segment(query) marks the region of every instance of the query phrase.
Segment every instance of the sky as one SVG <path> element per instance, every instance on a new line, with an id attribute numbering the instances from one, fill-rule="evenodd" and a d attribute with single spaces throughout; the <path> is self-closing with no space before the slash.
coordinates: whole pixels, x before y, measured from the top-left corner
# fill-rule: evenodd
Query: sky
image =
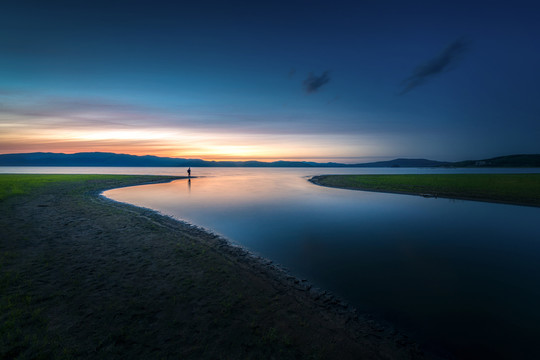
<path id="1" fill-rule="evenodd" d="M 100 151 L 214 160 L 298 160 L 351 163 L 407 157 L 451 161 L 540 152 L 540 3 L 533 1 L 401 1 L 373 0 L 341 1 L 53 1 L 19 1 L 3 2 L 0 14 L 0 153 Z"/>

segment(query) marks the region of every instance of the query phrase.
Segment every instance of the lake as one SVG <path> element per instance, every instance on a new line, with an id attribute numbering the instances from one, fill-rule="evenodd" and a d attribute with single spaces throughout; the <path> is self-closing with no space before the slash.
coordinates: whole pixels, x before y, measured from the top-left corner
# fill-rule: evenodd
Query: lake
<path id="1" fill-rule="evenodd" d="M 540 358 L 540 351 L 536 345 L 540 328 L 540 208 L 326 188 L 311 184 L 307 180 L 311 175 L 357 173 L 385 174 L 391 173 L 536 172 L 540 169 L 474 169 L 258 168 L 192 168 L 195 179 L 109 190 L 104 193 L 109 198 L 146 207 L 206 228 L 255 253 L 281 264 L 292 273 L 342 297 L 358 308 L 360 312 L 370 313 L 389 321 L 435 351 L 458 358 Z M 23 172 L 120 173 L 185 175 L 185 169 L 167 168 L 36 168 L 24 168 Z"/>

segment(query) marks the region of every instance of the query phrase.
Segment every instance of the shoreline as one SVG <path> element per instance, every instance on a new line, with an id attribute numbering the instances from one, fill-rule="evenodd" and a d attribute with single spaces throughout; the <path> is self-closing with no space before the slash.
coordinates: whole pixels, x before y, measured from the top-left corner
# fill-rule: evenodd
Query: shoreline
<path id="1" fill-rule="evenodd" d="M 368 321 L 379 335 L 390 334 L 398 338 L 402 346 L 408 343 L 414 347 L 420 346 L 415 342 L 408 340 L 409 336 L 396 330 L 391 323 L 381 318 L 378 318 L 371 314 L 359 314 L 356 308 L 350 304 L 343 298 L 329 291 L 316 286 L 308 280 L 295 275 L 282 265 L 255 253 L 240 245 L 233 244 L 229 239 L 208 229 L 175 217 L 170 216 L 153 209 L 114 200 L 103 195 L 103 192 L 121 187 L 102 190 L 98 195 L 97 201 L 101 201 L 110 206 L 121 206 L 126 207 L 126 211 L 134 210 L 151 219 L 155 218 L 171 231 L 175 231 L 175 225 L 185 226 L 196 233 L 209 238 L 212 242 L 212 246 L 216 246 L 218 250 L 236 258 L 253 268 L 254 272 L 264 276 L 271 282 L 275 282 L 287 290 L 298 291 L 322 309 L 330 311 L 336 315 L 345 318 L 345 324 L 350 324 L 355 322 Z M 170 182 L 168 181 L 159 181 L 142 184 L 122 186 L 127 187 Z M 186 176 L 170 181 L 187 180 Z"/>
<path id="2" fill-rule="evenodd" d="M 540 207 L 540 205 L 516 201 L 503 200 L 475 197 L 469 197 L 465 196 L 434 193 L 428 193 L 409 191 L 385 190 L 372 189 L 367 187 L 355 186 L 356 187 L 338 186 L 324 184 L 319 181 L 321 178 L 329 175 L 317 175 L 308 179 L 308 181 L 318 186 L 330 188 L 349 190 L 362 191 L 380 193 L 394 194 L 416 196 L 420 196 L 426 198 L 440 198 L 452 200 L 472 201 L 519 206 L 536 207 Z"/>
<path id="3" fill-rule="evenodd" d="M 67 346 L 74 358 L 91 358 L 104 352 L 95 345 L 105 342 L 109 351 L 103 354 L 114 357 L 124 354 L 126 344 L 140 350 L 134 358 L 143 358 L 155 352 L 168 356 L 183 356 L 187 358 L 213 358 L 227 354 L 232 357 L 265 358 L 276 356 L 283 358 L 312 357 L 371 358 L 419 359 L 431 358 L 406 336 L 366 314 L 362 314 L 338 297 L 288 273 L 286 269 L 231 243 L 226 239 L 194 225 L 161 214 L 153 210 L 115 201 L 101 194 L 108 189 L 177 180 L 182 176 L 134 184 L 133 177 L 127 183 L 96 187 L 79 195 L 59 194 L 65 187 L 24 198 L 23 205 L 13 197 L 2 204 L 3 220 L 15 224 L 11 232 L 2 227 L 4 240 L 19 237 L 27 240 L 1 244 L 1 253 L 15 253 L 15 260 L 7 263 L 7 269 L 40 284 L 37 288 L 22 285 L 23 291 L 42 299 L 29 307 L 40 307 L 48 328 L 56 329 L 48 337 L 66 336 L 73 347 Z M 148 339 L 144 332 L 150 328 L 158 335 L 158 350 L 148 351 Z M 131 330 L 112 331 L 121 341 L 111 340 L 111 330 L 101 319 L 111 318 L 115 326 Z M 66 282 L 51 293 L 50 281 L 65 277 Z M 156 315 L 165 313 L 181 322 L 175 325 L 169 324 L 166 318 L 153 319 Z M 101 267 L 110 268 L 105 279 L 92 273 Z M 182 339 L 170 339 L 170 333 L 184 333 Z M 40 259 L 46 253 L 47 262 L 26 260 L 36 256 Z M 71 285 L 73 277 L 90 286 Z M 93 309 L 82 317 L 76 314 L 86 308 Z M 101 341 L 91 338 L 100 337 L 93 328 L 101 328 Z M 67 295 L 68 301 L 54 294 L 59 291 Z M 91 323 L 75 331 L 82 321 Z M 140 322 L 132 322 L 135 313 Z M 5 209 L 6 202 L 14 213 Z M 54 249 L 53 254 L 46 250 L 50 247 Z M 43 233 L 51 234 L 42 240 Z M 33 329 L 41 333 L 47 330 Z"/>

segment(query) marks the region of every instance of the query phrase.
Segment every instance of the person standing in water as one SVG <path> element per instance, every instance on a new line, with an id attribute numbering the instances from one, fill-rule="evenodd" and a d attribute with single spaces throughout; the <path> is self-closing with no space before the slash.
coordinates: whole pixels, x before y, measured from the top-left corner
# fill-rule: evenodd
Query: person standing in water
<path id="1" fill-rule="evenodd" d="M 191 168 L 188 168 L 187 172 L 188 174 L 189 179 L 191 176 Z"/>

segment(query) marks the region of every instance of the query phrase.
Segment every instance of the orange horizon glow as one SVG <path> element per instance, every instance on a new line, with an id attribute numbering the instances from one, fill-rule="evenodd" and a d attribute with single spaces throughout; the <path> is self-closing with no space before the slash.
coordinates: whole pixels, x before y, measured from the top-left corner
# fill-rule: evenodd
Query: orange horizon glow
<path id="1" fill-rule="evenodd" d="M 290 126 L 290 133 L 284 131 L 285 127 L 283 123 L 277 122 L 275 127 L 268 128 L 251 125 L 243 127 L 237 126 L 226 126 L 219 122 L 205 123 L 204 119 L 195 121 L 183 120 L 185 115 L 177 114 L 173 120 L 162 114 L 86 110 L 76 107 L 65 110 L 60 105 L 58 109 L 50 109 L 44 106 L 19 104 L 16 108 L 0 111 L 0 154 L 42 152 L 48 152 L 72 154 L 82 152 L 108 152 L 142 156 L 149 155 L 164 157 L 200 159 L 210 161 L 278 161 L 357 162 L 361 159 L 385 158 L 390 148 L 381 142 L 379 137 L 354 133 L 323 133 L 315 131 L 302 132 Z M 151 125 L 147 119 L 152 119 Z"/>
<path id="2" fill-rule="evenodd" d="M 108 152 L 135 155 L 150 155 L 177 158 L 191 158 L 212 161 L 245 161 L 249 160 L 268 161 L 286 160 L 291 161 L 331 161 L 357 159 L 363 156 L 351 157 L 351 153 L 364 154 L 372 151 L 369 146 L 352 143 L 345 135 L 297 135 L 293 136 L 284 134 L 233 134 L 207 130 L 170 128 L 116 128 L 100 129 L 74 126 L 65 128 L 16 125 L 3 122 L 1 127 L 3 131 L 0 135 L 0 153 L 52 152 L 69 154 L 81 152 Z"/>

